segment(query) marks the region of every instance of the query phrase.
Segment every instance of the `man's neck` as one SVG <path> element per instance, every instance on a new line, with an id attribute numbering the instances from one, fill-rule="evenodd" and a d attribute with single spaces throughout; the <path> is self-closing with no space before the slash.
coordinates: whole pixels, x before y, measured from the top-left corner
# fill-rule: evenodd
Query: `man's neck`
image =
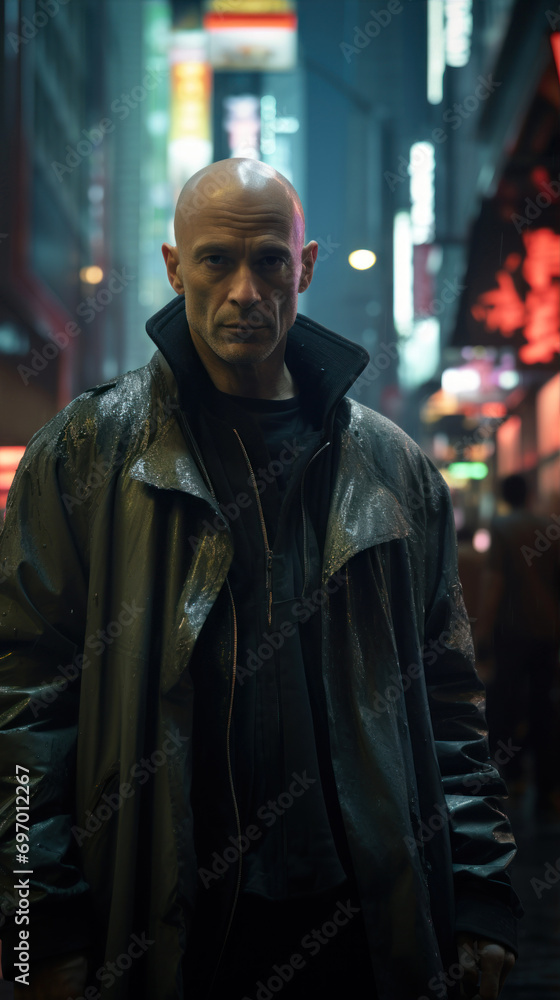
<path id="1" fill-rule="evenodd" d="M 280 379 L 276 385 L 264 385 L 253 380 L 239 380 L 231 381 L 227 379 L 217 381 L 209 371 L 210 377 L 214 385 L 219 391 L 229 395 L 255 399 L 264 399 L 277 401 L 294 398 L 299 394 L 299 390 L 289 370 L 285 368 L 285 377 Z"/>
<path id="2" fill-rule="evenodd" d="M 275 370 L 271 371 L 271 366 L 264 363 L 253 367 L 229 365 L 225 366 L 215 362 L 213 358 L 204 356 L 193 337 L 194 347 L 213 384 L 218 391 L 234 396 L 263 399 L 278 400 L 283 400 L 292 398 L 299 394 L 299 389 L 286 364 L 282 362 L 283 368 L 279 371 Z"/>

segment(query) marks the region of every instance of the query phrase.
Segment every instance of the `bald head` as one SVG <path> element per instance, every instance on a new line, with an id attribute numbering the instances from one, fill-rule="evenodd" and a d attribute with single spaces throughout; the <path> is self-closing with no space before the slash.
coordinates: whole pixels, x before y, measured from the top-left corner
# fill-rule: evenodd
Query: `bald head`
<path id="1" fill-rule="evenodd" d="M 176 293 L 184 294 L 186 315 L 191 339 L 216 386 L 229 393 L 266 398 L 287 398 L 294 394 L 292 379 L 284 361 L 287 332 L 294 323 L 297 313 L 298 294 L 308 289 L 319 247 L 316 241 L 304 245 L 304 216 L 300 200 L 290 182 L 268 164 L 246 158 L 232 158 L 211 164 L 195 174 L 180 192 L 175 215 L 176 246 L 162 245 L 169 281 Z"/>
<path id="2" fill-rule="evenodd" d="M 182 247 L 188 239 L 190 226 L 200 214 L 221 204 L 226 209 L 228 205 L 235 211 L 243 211 L 244 207 L 260 203 L 263 209 L 277 218 L 282 216 L 289 222 L 299 250 L 303 246 L 305 225 L 304 212 L 299 196 L 290 182 L 270 165 L 248 158 L 231 158 L 215 162 L 201 169 L 190 178 L 182 189 L 177 202 L 174 220 L 175 239 L 178 247 Z"/>

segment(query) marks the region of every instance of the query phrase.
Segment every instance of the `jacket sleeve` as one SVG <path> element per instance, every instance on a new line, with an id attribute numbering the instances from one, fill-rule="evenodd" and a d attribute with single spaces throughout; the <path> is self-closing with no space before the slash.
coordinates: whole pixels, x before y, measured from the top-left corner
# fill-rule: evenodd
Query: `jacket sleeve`
<path id="1" fill-rule="evenodd" d="M 76 519 L 71 517 L 64 498 L 71 495 L 72 485 L 68 480 L 63 457 L 47 424 L 32 440 L 23 457 L 9 495 L 5 521 L 0 539 L 0 935 L 4 945 L 4 964 L 9 972 L 20 930 L 29 930 L 30 961 L 79 949 L 88 944 L 88 888 L 81 874 L 76 845 L 71 834 L 75 779 L 75 754 L 78 717 L 80 660 L 86 604 L 86 570 L 76 531 Z M 29 791 L 29 810 L 16 811 L 17 774 Z M 29 912 L 15 888 L 19 880 L 29 878 Z M 14 870 L 30 873 L 15 876 Z"/>
<path id="2" fill-rule="evenodd" d="M 517 918 L 524 912 L 511 886 L 507 869 L 516 851 L 510 823 L 503 810 L 503 797 L 508 792 L 490 755 L 485 710 L 485 689 L 476 672 L 471 632 L 458 575 L 456 534 L 449 490 L 438 471 L 431 465 L 431 483 L 426 506 L 426 588 L 424 648 L 433 652 L 425 661 L 425 672 L 434 740 L 448 812 L 456 901 L 456 930 L 472 932 L 496 940 L 517 952 Z"/>

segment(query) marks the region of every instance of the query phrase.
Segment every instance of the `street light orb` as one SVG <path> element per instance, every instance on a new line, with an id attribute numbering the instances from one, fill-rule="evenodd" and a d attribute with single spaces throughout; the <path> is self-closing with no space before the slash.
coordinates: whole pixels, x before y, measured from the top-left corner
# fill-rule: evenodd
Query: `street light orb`
<path id="1" fill-rule="evenodd" d="M 96 265 L 92 265 L 81 268 L 79 274 L 81 281 L 87 284 L 99 284 L 103 279 L 104 274 L 102 268 Z"/>
<path id="2" fill-rule="evenodd" d="M 355 269 L 360 270 L 364 270 L 368 269 L 374 265 L 377 259 L 376 255 L 372 251 L 365 249 L 358 249 L 349 254 L 348 260 L 351 266 Z"/>

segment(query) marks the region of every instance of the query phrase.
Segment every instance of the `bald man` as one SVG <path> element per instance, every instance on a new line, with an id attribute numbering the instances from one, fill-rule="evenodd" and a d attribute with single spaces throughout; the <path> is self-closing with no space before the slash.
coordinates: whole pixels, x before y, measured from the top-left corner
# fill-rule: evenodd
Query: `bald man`
<path id="1" fill-rule="evenodd" d="M 190 335 L 198 355 L 217 389 L 232 396 L 274 400 L 293 399 L 299 391 L 285 362 L 286 335 L 296 319 L 298 294 L 306 290 L 311 280 L 319 246 L 314 240 L 304 245 L 304 217 L 300 199 L 290 183 L 270 167 L 260 162 L 236 158 L 211 165 L 195 174 L 182 190 L 175 213 L 176 247 L 165 244 L 162 248 L 171 287 L 185 298 Z"/>
<path id="2" fill-rule="evenodd" d="M 14 900 L 14 875 L 4 879 L 4 953 L 30 984 L 21 995 L 36 1000 L 181 1000 L 187 998 L 267 1000 L 279 992 L 291 1000 L 326 993 L 394 1000 L 466 996 L 497 997 L 516 953 L 515 923 L 521 911 L 506 870 L 515 852 L 511 829 L 499 803 L 505 789 L 489 756 L 482 698 L 456 566 L 456 543 L 449 493 L 439 474 L 411 439 L 385 418 L 345 396 L 370 359 L 361 347 L 297 313 L 298 296 L 311 282 L 319 245 L 306 239 L 301 202 L 288 180 L 264 163 L 231 158 L 198 171 L 181 192 L 175 215 L 175 244 L 161 248 L 176 297 L 146 324 L 157 349 L 149 365 L 84 393 L 47 424 L 29 444 L 10 494 L 1 551 L 0 624 L 4 756 L 2 866 L 6 873 L 29 858 L 29 881 Z M 15 839 L 18 786 L 32 790 L 28 821 Z M 30 969 L 17 961 L 23 946 Z"/>

